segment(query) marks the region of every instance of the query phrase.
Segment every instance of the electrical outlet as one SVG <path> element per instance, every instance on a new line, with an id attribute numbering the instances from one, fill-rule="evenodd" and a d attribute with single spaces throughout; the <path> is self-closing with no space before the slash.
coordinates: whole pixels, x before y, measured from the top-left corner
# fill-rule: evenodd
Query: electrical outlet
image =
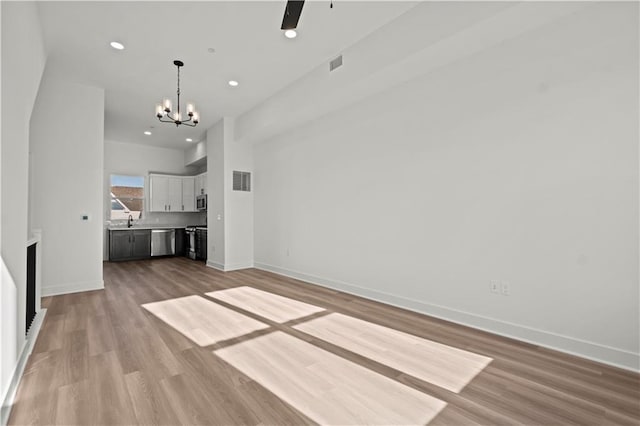
<path id="1" fill-rule="evenodd" d="M 490 281 L 490 291 L 493 293 L 500 293 L 500 285 L 498 281 L 494 280 Z"/>
<path id="2" fill-rule="evenodd" d="M 502 280 L 501 287 L 501 294 L 505 296 L 509 296 L 510 294 L 510 286 L 509 282 L 503 281 Z"/>

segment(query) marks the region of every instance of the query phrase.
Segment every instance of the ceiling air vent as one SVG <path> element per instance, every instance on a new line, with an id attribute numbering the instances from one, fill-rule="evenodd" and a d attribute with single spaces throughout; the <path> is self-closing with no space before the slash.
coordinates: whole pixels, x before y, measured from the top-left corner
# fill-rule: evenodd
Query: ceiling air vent
<path id="1" fill-rule="evenodd" d="M 233 171 L 233 191 L 245 191 L 249 192 L 251 189 L 251 172 Z"/>
<path id="2" fill-rule="evenodd" d="M 330 72 L 341 66 L 342 66 L 343 62 L 342 59 L 342 55 L 341 55 L 330 61 Z"/>

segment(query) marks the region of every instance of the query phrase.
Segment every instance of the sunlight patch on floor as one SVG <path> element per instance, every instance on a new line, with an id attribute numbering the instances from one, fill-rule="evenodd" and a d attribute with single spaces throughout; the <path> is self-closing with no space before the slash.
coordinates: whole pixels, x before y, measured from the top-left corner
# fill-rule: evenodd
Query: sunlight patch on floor
<path id="1" fill-rule="evenodd" d="M 263 329 L 268 327 L 268 325 L 253 319 L 199 296 L 194 295 L 168 300 L 145 304 L 142 307 L 199 345 L 205 346 L 229 339 L 236 338 L 254 331 Z"/>
<path id="2" fill-rule="evenodd" d="M 214 353 L 317 423 L 335 425 L 388 424 L 424 424 L 430 421 L 446 406 L 445 402 L 425 394 L 352 362 L 287 334 L 278 331 L 217 350 Z"/>
<path id="3" fill-rule="evenodd" d="M 487 357 L 422 338 L 338 313 L 333 313 L 292 327 L 306 333 L 405 373 L 454 392 L 458 393 L 481 371 L 491 362 L 492 358 Z"/>
<path id="4" fill-rule="evenodd" d="M 251 312 L 278 323 L 282 323 L 324 311 L 326 309 L 268 292 L 245 286 L 218 291 L 206 293 L 207 296 L 214 298 Z"/>
<path id="5" fill-rule="evenodd" d="M 323 424 L 424 424 L 429 422 L 446 406 L 446 402 L 405 385 L 393 379 L 284 332 L 276 331 L 256 337 L 250 336 L 239 342 L 212 352 L 314 421 Z M 491 362 L 490 358 L 342 314 L 330 313 L 293 326 L 293 328 L 402 372 L 458 394 L 469 382 Z M 267 324 L 197 295 L 141 305 L 148 311 L 199 345 L 205 346 L 247 335 L 255 331 L 270 328 Z M 283 323 L 325 311 L 324 308 L 246 286 L 205 293 L 209 297 L 278 323 Z"/>

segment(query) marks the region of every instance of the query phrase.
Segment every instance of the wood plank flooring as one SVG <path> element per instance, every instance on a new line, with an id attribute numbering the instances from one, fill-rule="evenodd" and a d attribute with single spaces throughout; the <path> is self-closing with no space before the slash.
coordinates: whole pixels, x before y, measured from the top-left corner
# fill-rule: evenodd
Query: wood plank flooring
<path id="1" fill-rule="evenodd" d="M 325 310 L 323 308 L 312 305 L 246 286 L 206 293 L 206 295 L 214 299 L 222 301 L 276 322 L 281 323 L 308 316 Z"/>
<path id="2" fill-rule="evenodd" d="M 446 406 L 428 423 L 433 425 L 500 424 L 552 425 L 567 424 L 604 425 L 640 425 L 640 376 L 634 373 L 483 332 L 254 269 L 223 273 L 184 257 L 104 264 L 105 290 L 45 298 L 42 304 L 48 311 L 33 352 L 28 361 L 8 424 L 225 424 L 314 424 L 314 420 L 283 400 L 257 380 L 244 373 L 216 354 L 279 333 L 338 356 L 427 396 L 445 402 Z M 298 330 L 295 326 L 334 313 L 346 315 L 493 359 L 480 373 L 457 393 Z M 263 323 L 269 327 L 202 347 L 142 307 L 147 304 L 196 295 Z M 248 286 L 307 303 L 327 310 L 281 324 L 223 301 L 209 298 L 204 293 L 242 286 Z"/>
<path id="3" fill-rule="evenodd" d="M 458 393 L 480 372 L 491 362 L 491 358 L 455 348 L 365 321 L 341 314 L 334 313 L 295 326 L 294 328 L 388 366 L 454 392 Z"/>
<path id="4" fill-rule="evenodd" d="M 268 325 L 198 296 L 193 295 L 141 305 L 147 310 L 200 346 L 207 346 L 223 341 L 239 337 L 257 330 L 268 328 Z"/>
<path id="5" fill-rule="evenodd" d="M 322 349 L 280 331 L 276 331 L 235 345 L 217 350 L 215 354 L 318 423 L 333 425 L 366 425 L 425 424 L 446 406 L 444 402 Z"/>

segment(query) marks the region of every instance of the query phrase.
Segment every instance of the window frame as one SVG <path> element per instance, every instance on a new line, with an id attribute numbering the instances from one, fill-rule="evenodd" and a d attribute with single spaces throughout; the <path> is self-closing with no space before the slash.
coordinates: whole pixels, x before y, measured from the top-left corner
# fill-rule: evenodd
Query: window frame
<path id="1" fill-rule="evenodd" d="M 108 220 L 112 222 L 124 222 L 128 220 L 128 216 L 132 215 L 134 220 L 138 220 L 144 218 L 147 201 L 146 202 L 147 181 L 145 175 L 114 173 L 110 173 L 109 178 L 109 207 Z M 113 185 L 113 177 L 132 178 L 140 179 L 142 183 L 142 193 L 140 197 L 119 197 L 114 194 L 113 190 L 114 186 L 119 187 L 140 188 L 136 186 Z M 139 200 L 141 204 L 141 210 L 130 210 L 123 200 Z M 114 201 L 124 208 L 121 210 L 113 210 L 112 206 Z M 114 212 L 121 212 L 122 217 L 114 217 Z M 134 213 L 139 212 L 137 215 Z"/>

